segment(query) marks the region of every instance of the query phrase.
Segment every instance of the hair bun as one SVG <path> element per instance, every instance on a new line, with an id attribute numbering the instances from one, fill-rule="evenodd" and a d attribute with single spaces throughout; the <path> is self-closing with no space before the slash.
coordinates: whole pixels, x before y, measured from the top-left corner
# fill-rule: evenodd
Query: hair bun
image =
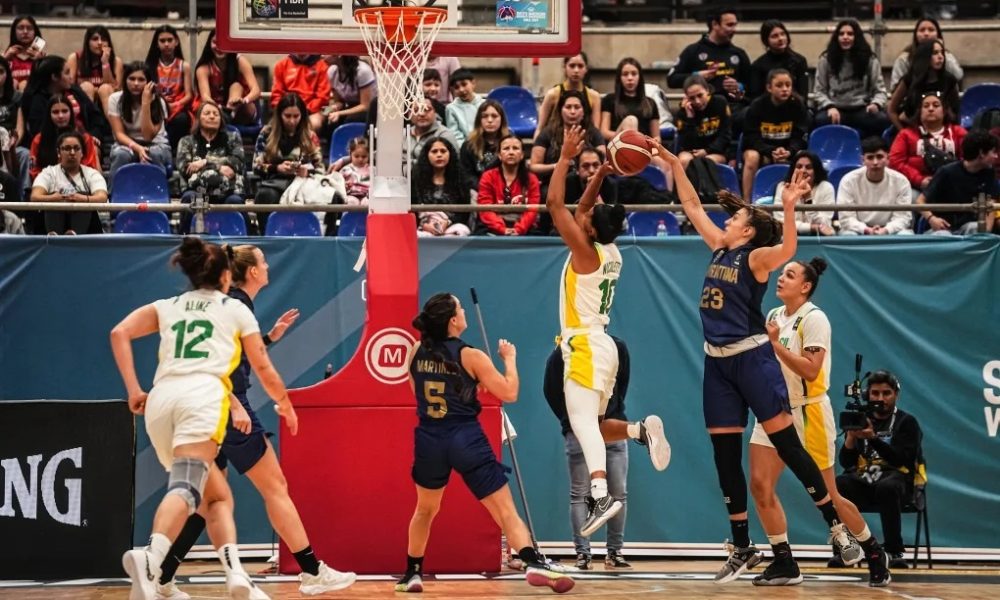
<path id="1" fill-rule="evenodd" d="M 814 257 L 808 262 L 813 268 L 816 272 L 817 276 L 822 275 L 827 268 L 828 264 L 826 260 L 820 257 Z"/>
<path id="2" fill-rule="evenodd" d="M 426 325 L 423 312 L 421 312 L 412 320 L 411 325 L 423 335 L 426 334 Z"/>

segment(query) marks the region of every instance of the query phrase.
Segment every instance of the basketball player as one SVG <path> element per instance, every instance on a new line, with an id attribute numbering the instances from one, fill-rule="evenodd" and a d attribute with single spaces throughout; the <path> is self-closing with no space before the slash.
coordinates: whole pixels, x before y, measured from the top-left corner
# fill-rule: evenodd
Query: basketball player
<path id="1" fill-rule="evenodd" d="M 395 587 L 396 592 L 423 592 L 422 564 L 432 522 L 437 513 L 452 470 L 458 471 L 471 491 L 486 508 L 505 534 L 510 547 L 518 550 L 518 557 L 526 564 L 526 581 L 533 586 L 547 586 L 559 593 L 569 591 L 575 584 L 572 578 L 551 568 L 533 546 L 526 526 L 517 513 L 503 467 L 498 461 L 477 418 L 481 407 L 476 395 L 476 386 L 481 386 L 504 402 L 516 402 L 519 388 L 515 346 L 501 338 L 497 352 L 504 363 L 504 374 L 499 373 L 485 353 L 468 345 L 458 337 L 467 327 L 465 312 L 457 298 L 447 293 L 439 293 L 429 299 L 411 324 L 420 332 L 421 340 L 410 352 L 408 365 L 410 384 L 416 397 L 419 424 L 415 431 L 414 463 L 412 473 L 417 495 L 417 504 L 408 529 L 407 570 Z"/>
<path id="2" fill-rule="evenodd" d="M 351 572 L 341 573 L 318 560 L 313 551 L 298 513 L 292 500 L 277 457 L 265 431 L 247 397 L 251 366 L 243 353 L 237 368 L 232 375 L 233 394 L 239 401 L 232 403 L 231 414 L 222 447 L 214 462 L 223 471 L 230 462 L 239 473 L 248 477 L 264 499 L 269 519 L 281 538 L 286 543 L 302 570 L 300 577 L 300 593 L 314 595 L 346 588 L 355 581 L 356 575 Z M 231 266 L 234 281 L 227 294 L 254 312 L 253 301 L 262 288 L 269 283 L 269 268 L 262 250 L 252 245 L 236 246 Z M 177 588 L 173 578 L 180 563 L 205 528 L 205 519 L 197 513 L 190 516 L 162 565 L 157 600 L 188 600 L 190 596 Z M 265 346 L 278 341 L 298 317 L 298 310 L 293 309 L 284 313 L 263 340 Z"/>
<path id="3" fill-rule="evenodd" d="M 830 541 L 838 544 L 844 564 L 851 565 L 861 561 L 863 552 L 868 558 L 870 585 L 880 587 L 888 584 L 891 578 L 887 569 L 887 557 L 855 505 L 838 493 L 833 467 L 835 461 L 836 427 L 828 391 L 831 366 L 831 326 L 825 313 L 811 301 L 827 263 L 817 256 L 808 262 L 792 261 L 785 266 L 777 281 L 777 296 L 784 304 L 768 313 L 766 325 L 768 337 L 779 361 L 787 386 L 796 432 L 820 470 L 841 522 L 830 522 Z M 775 491 L 778 480 L 785 466 L 758 420 L 750 441 L 751 492 L 774 555 L 774 560 L 754 581 L 754 585 L 793 585 L 803 580 L 789 547 L 785 514 Z"/>
<path id="4" fill-rule="evenodd" d="M 794 428 L 786 385 L 766 331 L 761 304 L 770 273 L 791 259 L 798 246 L 793 206 L 810 188 L 798 172 L 784 189 L 781 200 L 785 218 L 783 227 L 768 213 L 724 190 L 717 198 L 730 215 L 723 230 L 714 224 L 706 213 L 679 159 L 651 138 L 657 153 L 669 163 L 686 216 L 712 251 L 712 259 L 702 289 L 700 309 L 705 339 L 703 406 L 705 421 L 713 446 L 716 468 L 730 520 L 733 539 L 728 560 L 715 577 L 717 584 L 732 581 L 761 561 L 762 555 L 749 539 L 747 512 L 747 486 L 742 464 L 742 434 L 748 423 L 748 411 L 752 410 L 782 461 L 793 471 L 829 523 L 838 517 L 819 470 L 803 446 Z"/>
<path id="5" fill-rule="evenodd" d="M 623 504 L 608 494 L 606 443 L 632 438 L 647 446 L 654 468 L 664 470 L 669 462 L 670 448 L 664 434 L 662 420 L 654 415 L 635 423 L 603 418 L 614 386 L 618 365 L 617 346 L 606 332 L 615 291 L 622 265 L 622 257 L 614 241 L 624 227 L 625 211 L 623 205 L 606 205 L 599 198 L 601 183 L 612 170 L 608 163 L 603 164 L 589 182 L 573 215 L 565 205 L 565 181 L 572 162 L 584 145 L 584 132 L 578 125 L 566 129 L 561 153 L 551 178 L 546 202 L 554 225 L 570 251 L 560 278 L 560 344 L 565 365 L 563 378 L 567 412 L 571 427 L 580 444 L 590 475 L 590 511 L 579 532 L 581 536 L 588 537 L 619 512 Z"/>
<path id="6" fill-rule="evenodd" d="M 228 593 L 235 598 L 267 598 L 243 570 L 238 557 L 231 491 L 222 472 L 213 463 L 224 435 L 229 414 L 231 383 L 228 376 L 237 365 L 241 348 L 294 436 L 297 431 L 297 418 L 282 380 L 267 356 L 256 319 L 247 307 L 226 295 L 232 281 L 231 252 L 195 237 L 186 237 L 171 259 L 188 276 L 193 289 L 178 296 L 157 301 L 135 310 L 111 331 L 111 347 L 128 394 L 128 404 L 133 413 L 145 415 L 147 433 L 161 463 L 169 473 L 167 491 L 155 514 L 148 547 L 125 552 L 122 565 L 132 581 L 130 600 L 154 600 L 160 566 L 187 519 L 201 507 L 210 536 L 225 570 Z M 160 336 L 159 361 L 152 390 L 147 394 L 140 385 L 135 369 L 131 341 L 158 332 Z"/>

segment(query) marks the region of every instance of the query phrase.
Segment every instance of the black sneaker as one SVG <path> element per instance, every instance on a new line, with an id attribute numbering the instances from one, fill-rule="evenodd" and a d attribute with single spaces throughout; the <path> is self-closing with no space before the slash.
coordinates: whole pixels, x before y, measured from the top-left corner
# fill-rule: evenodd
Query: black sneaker
<path id="1" fill-rule="evenodd" d="M 776 557 L 765 569 L 764 572 L 753 579 L 753 585 L 758 586 L 783 586 L 796 585 L 802 582 L 803 578 L 796 562 L 790 555 Z"/>
<path id="2" fill-rule="evenodd" d="M 587 519 L 581 527 L 580 534 L 583 537 L 589 537 L 621 510 L 623 504 L 609 495 L 599 499 L 594 499 L 588 503 L 590 509 L 590 513 Z"/>
<path id="3" fill-rule="evenodd" d="M 889 553 L 889 569 L 909 569 L 910 565 L 908 561 L 904 558 L 903 553 Z"/>
<path id="4" fill-rule="evenodd" d="M 578 553 L 576 557 L 575 567 L 580 570 L 591 570 L 591 555 L 583 553 Z"/>
<path id="5" fill-rule="evenodd" d="M 868 555 L 869 583 L 870 587 L 887 587 L 891 582 L 891 575 L 888 567 L 889 563 L 889 555 L 880 547 L 876 547 L 876 549 Z"/>
<path id="6" fill-rule="evenodd" d="M 632 569 L 632 565 L 625 560 L 621 552 L 614 550 L 608 550 L 604 562 L 606 568 L 613 569 Z"/>
<path id="7" fill-rule="evenodd" d="M 827 565 L 828 568 L 847 568 L 842 558 L 839 554 L 836 554 L 828 560 Z"/>
<path id="8" fill-rule="evenodd" d="M 745 548 L 737 547 L 727 541 L 725 546 L 729 553 L 729 556 L 726 562 L 716 575 L 714 581 L 719 584 L 727 583 L 736 579 L 741 575 L 761 562 L 763 555 L 753 544 Z"/>

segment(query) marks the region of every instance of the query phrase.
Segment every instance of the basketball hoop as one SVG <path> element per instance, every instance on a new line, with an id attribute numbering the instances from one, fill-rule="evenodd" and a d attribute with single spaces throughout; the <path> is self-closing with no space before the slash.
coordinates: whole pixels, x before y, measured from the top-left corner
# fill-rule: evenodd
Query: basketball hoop
<path id="1" fill-rule="evenodd" d="M 359 25 L 376 73 L 379 89 L 378 109 L 386 119 L 409 117 L 413 107 L 423 99 L 422 81 L 431 47 L 441 27 L 448 15 L 447 9 L 420 6 L 384 7 L 361 8 L 354 12 L 354 18 Z"/>

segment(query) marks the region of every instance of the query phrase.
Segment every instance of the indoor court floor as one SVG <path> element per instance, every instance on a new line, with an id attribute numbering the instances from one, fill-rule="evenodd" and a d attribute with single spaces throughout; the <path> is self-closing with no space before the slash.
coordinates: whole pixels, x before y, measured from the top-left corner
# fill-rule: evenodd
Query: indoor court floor
<path id="1" fill-rule="evenodd" d="M 925 568 L 895 572 L 893 584 L 887 588 L 868 588 L 866 569 L 829 569 L 816 562 L 801 562 L 806 581 L 800 586 L 761 588 L 750 585 L 751 574 L 741 580 L 721 587 L 710 581 L 719 560 L 635 560 L 632 571 L 604 571 L 600 564 L 592 571 L 576 574 L 577 586 L 565 596 L 594 599 L 662 598 L 672 600 L 685 600 L 693 598 L 839 600 L 851 599 L 918 600 L 995 600 L 1000 597 L 1000 565 L 956 567 L 942 563 L 931 570 Z M 499 600 L 521 598 L 555 597 L 548 589 L 528 586 L 520 573 L 509 571 L 496 575 L 463 575 L 428 577 L 421 596 L 393 593 L 394 578 L 390 576 L 362 576 L 351 588 L 322 596 L 307 597 L 298 592 L 297 578 L 259 574 L 268 567 L 267 563 L 245 560 L 244 564 L 255 580 L 274 600 L 299 600 L 305 598 L 430 598 Z M 127 581 L 123 578 L 108 580 L 82 580 L 58 582 L 0 582 L 0 598 L 22 600 L 127 600 L 128 594 Z M 218 563 L 213 561 L 186 562 L 178 577 L 179 586 L 196 600 L 220 600 L 227 597 Z"/>

